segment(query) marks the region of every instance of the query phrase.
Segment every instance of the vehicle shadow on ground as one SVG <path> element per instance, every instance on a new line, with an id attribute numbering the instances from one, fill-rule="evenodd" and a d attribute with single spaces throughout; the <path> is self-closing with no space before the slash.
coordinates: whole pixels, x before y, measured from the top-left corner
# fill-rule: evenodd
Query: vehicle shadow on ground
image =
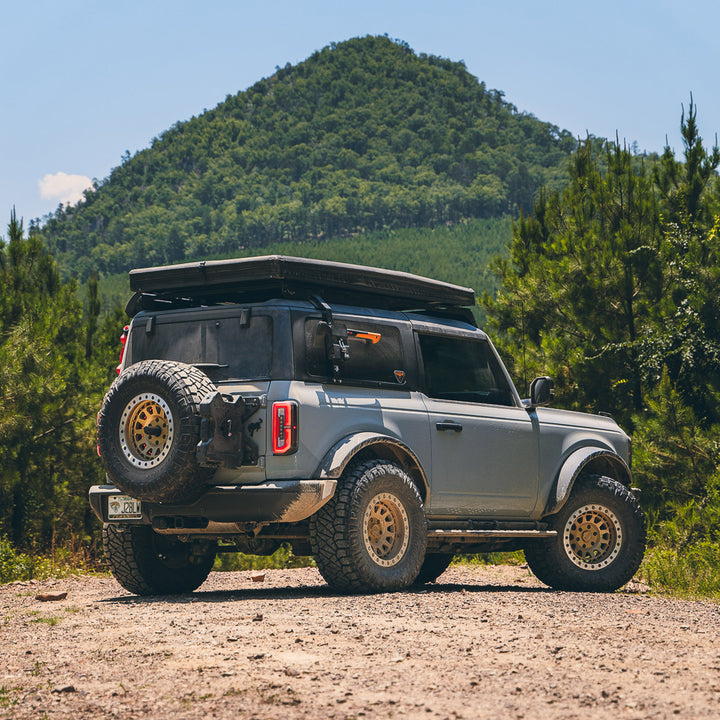
<path id="1" fill-rule="evenodd" d="M 318 585 L 263 588 L 244 588 L 225 590 L 196 591 L 192 593 L 176 595 L 126 596 L 105 598 L 98 601 L 104 603 L 141 604 L 162 602 L 169 604 L 230 602 L 248 600 L 294 599 L 319 598 L 349 598 L 370 595 L 362 593 L 343 593 L 335 591 L 325 585 Z M 459 593 L 514 593 L 533 594 L 558 592 L 550 588 L 534 586 L 483 584 L 436 583 L 411 588 L 404 591 L 400 591 L 390 594 L 415 595 L 449 595 Z"/>

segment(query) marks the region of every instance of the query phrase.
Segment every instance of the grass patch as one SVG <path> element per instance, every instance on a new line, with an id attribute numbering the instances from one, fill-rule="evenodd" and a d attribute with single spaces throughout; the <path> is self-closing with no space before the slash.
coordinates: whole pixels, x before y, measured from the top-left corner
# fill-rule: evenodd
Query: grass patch
<path id="1" fill-rule="evenodd" d="M 267 556 L 252 555 L 241 553 L 219 553 L 212 570 L 219 571 L 238 571 L 272 569 L 284 569 L 306 567 L 315 567 L 315 562 L 311 556 L 295 556 L 289 544 L 283 544 L 274 554 Z M 467 555 L 455 555 L 451 565 L 511 565 L 520 566 L 526 562 L 522 550 L 514 552 L 497 552 Z"/>
<path id="2" fill-rule="evenodd" d="M 40 676 L 46 664 L 43 662 L 36 660 L 32 669 L 27 672 L 34 677 Z"/>
<path id="3" fill-rule="evenodd" d="M 512 552 L 496 552 L 466 555 L 456 555 L 451 564 L 454 565 L 510 565 L 519 566 L 525 564 L 525 559 L 523 551 L 514 551 Z"/>
<path id="4" fill-rule="evenodd" d="M 42 580 L 49 578 L 62 578 L 70 575 L 97 572 L 97 567 L 89 562 L 87 554 L 80 550 L 76 551 L 64 548 L 57 548 L 51 556 L 29 554 L 18 551 L 7 538 L 0 536 L 0 584 L 4 584 L 17 581 Z"/>
<path id="5" fill-rule="evenodd" d="M 35 617 L 30 620 L 31 623 L 37 623 L 46 624 L 51 627 L 56 626 L 59 622 L 59 618 L 54 616 L 41 616 L 39 617 Z"/>
<path id="6" fill-rule="evenodd" d="M 50 571 L 49 563 L 46 559 L 34 557 L 17 551 L 6 538 L 0 538 L 0 584 L 21 580 L 40 579 L 47 577 Z"/>
<path id="7" fill-rule="evenodd" d="M 0 708 L 8 708 L 18 704 L 20 700 L 15 696 L 18 691 L 18 688 L 10 688 L 4 685 L 0 687 Z"/>
<path id="8" fill-rule="evenodd" d="M 649 585 L 652 590 L 684 598 L 693 599 L 700 598 L 720 601 L 720 544 L 709 541 L 703 541 L 686 547 L 681 551 L 662 544 L 648 549 L 639 573 L 640 578 Z"/>
<path id="9" fill-rule="evenodd" d="M 271 555 L 261 556 L 234 552 L 226 553 L 220 553 L 216 559 L 213 570 L 218 571 L 237 571 L 271 569 L 282 569 L 306 567 L 314 567 L 315 563 L 311 556 L 295 556 L 290 545 L 285 543 Z"/>

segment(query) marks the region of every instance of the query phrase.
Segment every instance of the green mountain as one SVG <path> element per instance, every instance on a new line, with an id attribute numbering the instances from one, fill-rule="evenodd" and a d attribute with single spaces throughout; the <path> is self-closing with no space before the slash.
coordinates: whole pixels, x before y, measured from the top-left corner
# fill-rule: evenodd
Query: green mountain
<path id="1" fill-rule="evenodd" d="M 272 243 L 314 242 L 374 231 L 448 225 L 465 219 L 498 217 L 531 208 L 533 194 L 540 185 L 557 186 L 565 181 L 567 157 L 577 144 L 569 133 L 517 110 L 496 90 L 490 90 L 467 71 L 463 63 L 416 53 L 404 43 L 381 37 L 365 37 L 330 45 L 296 66 L 288 66 L 199 116 L 172 126 L 146 149 L 126 158 L 76 206 L 57 211 L 42 229 L 43 238 L 65 272 L 85 278 L 95 269 L 106 275 L 141 266 L 236 254 L 247 249 L 258 252 Z"/>

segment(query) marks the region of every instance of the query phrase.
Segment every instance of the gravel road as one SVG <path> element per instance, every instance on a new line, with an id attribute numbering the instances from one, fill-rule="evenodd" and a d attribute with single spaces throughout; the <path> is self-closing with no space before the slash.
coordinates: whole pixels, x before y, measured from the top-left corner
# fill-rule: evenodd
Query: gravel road
<path id="1" fill-rule="evenodd" d="M 314 569 L 212 574 L 198 592 L 184 596 L 140 598 L 127 594 L 110 578 L 85 577 L 0 586 L 0 718 L 151 718 L 256 719 L 443 718 L 489 719 L 538 718 L 720 718 L 719 605 L 654 597 L 636 584 L 614 595 L 558 593 L 539 584 L 524 567 L 453 566 L 433 585 L 409 592 L 366 596 L 333 595 Z M 64 600 L 39 601 L 38 595 L 66 593 Z"/>

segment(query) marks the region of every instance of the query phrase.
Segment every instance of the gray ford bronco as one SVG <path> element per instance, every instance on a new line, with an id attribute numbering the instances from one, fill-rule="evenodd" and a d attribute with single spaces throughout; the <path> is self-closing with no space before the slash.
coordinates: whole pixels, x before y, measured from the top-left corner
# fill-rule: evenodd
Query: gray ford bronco
<path id="1" fill-rule="evenodd" d="M 344 592 L 384 592 L 435 581 L 457 554 L 523 549 L 530 568 L 542 582 L 561 590 L 612 591 L 627 583 L 638 569 L 645 549 L 645 519 L 631 488 L 630 439 L 611 418 L 547 408 L 553 394 L 550 377 L 533 380 L 529 399 L 521 399 L 493 345 L 472 319 L 473 290 L 400 272 L 280 256 L 204 262 L 130 271 L 131 297 L 119 375 L 106 394 L 98 418 L 98 446 L 109 484 L 91 487 L 90 504 L 103 523 L 104 548 L 113 574 L 124 588 L 136 594 L 182 593 L 197 589 L 207 577 L 218 552 L 269 554 L 287 542 L 297 555 L 312 555 L 329 586 Z"/>

